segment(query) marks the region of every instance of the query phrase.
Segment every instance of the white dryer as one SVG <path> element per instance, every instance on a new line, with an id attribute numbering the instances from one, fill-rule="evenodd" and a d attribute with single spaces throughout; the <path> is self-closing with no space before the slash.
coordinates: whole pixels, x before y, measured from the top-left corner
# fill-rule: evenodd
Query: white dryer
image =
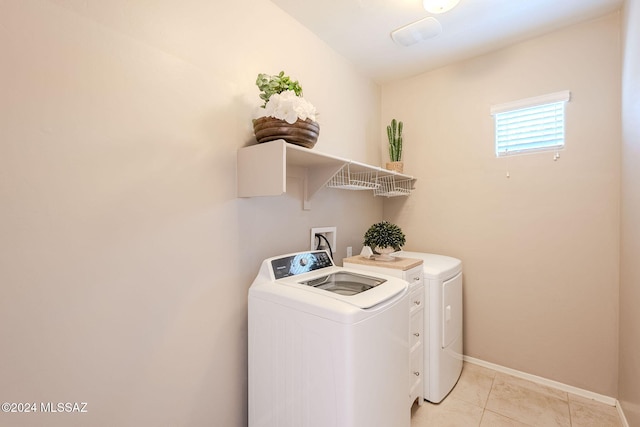
<path id="1" fill-rule="evenodd" d="M 398 278 L 377 274 L 362 273 L 357 270 L 335 266 L 326 251 L 312 251 L 285 255 L 265 260 L 248 293 L 248 317 L 249 427 L 410 427 L 410 412 L 406 407 L 408 384 L 407 372 L 409 368 L 408 352 L 409 302 L 406 282 Z"/>
<path id="2" fill-rule="evenodd" d="M 460 260 L 446 256 L 425 253 L 405 251 L 400 251 L 393 254 L 394 256 L 423 259 L 425 290 L 425 297 L 428 301 L 425 313 L 425 331 L 430 336 L 424 351 L 425 358 L 424 369 L 424 399 L 434 403 L 440 403 L 453 388 L 461 375 L 463 360 L 463 322 L 462 275 L 462 264 Z"/>

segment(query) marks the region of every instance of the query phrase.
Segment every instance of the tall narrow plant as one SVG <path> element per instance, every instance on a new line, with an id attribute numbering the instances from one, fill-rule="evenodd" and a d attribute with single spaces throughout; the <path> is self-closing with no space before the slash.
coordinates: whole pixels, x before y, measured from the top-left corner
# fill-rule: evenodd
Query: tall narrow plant
<path id="1" fill-rule="evenodd" d="M 402 138 L 403 122 L 392 119 L 391 124 L 387 126 L 387 131 L 389 142 L 389 157 L 392 162 L 396 162 L 401 161 L 402 153 Z"/>

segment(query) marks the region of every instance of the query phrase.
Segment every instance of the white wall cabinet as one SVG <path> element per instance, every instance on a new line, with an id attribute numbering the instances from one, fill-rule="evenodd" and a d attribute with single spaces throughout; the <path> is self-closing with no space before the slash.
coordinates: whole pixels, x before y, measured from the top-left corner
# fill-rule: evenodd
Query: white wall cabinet
<path id="1" fill-rule="evenodd" d="M 324 186 L 353 190 L 372 190 L 376 196 L 384 196 L 388 197 L 409 195 L 416 181 L 414 177 L 347 159 L 326 154 L 310 149 L 287 143 L 283 139 L 240 148 L 237 154 L 237 197 L 276 196 L 287 192 L 286 180 L 287 176 L 301 177 L 304 181 L 304 195 L 305 209 L 309 208 L 309 202 L 315 193 Z"/>

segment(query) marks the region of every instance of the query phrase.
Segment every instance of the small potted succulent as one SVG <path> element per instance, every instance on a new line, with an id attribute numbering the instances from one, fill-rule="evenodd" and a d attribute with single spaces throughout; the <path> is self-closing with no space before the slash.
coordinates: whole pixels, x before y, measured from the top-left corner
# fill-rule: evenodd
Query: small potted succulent
<path id="1" fill-rule="evenodd" d="M 258 74 L 256 84 L 261 92 L 259 96 L 264 101 L 257 118 L 253 121 L 254 131 L 257 141 L 261 143 L 279 139 L 283 139 L 290 143 L 310 148 L 314 146 L 319 135 L 319 127 L 316 121 L 316 110 L 314 106 L 302 97 L 302 88 L 298 81 L 293 80 L 282 71 L 276 75 Z"/>
<path id="2" fill-rule="evenodd" d="M 403 142 L 402 138 L 403 122 L 392 118 L 391 124 L 387 126 L 387 134 L 389 142 L 389 152 L 390 162 L 386 164 L 386 169 L 402 173 L 403 171 L 402 152 L 402 146 Z"/>
<path id="3" fill-rule="evenodd" d="M 400 227 L 387 221 L 382 221 L 371 226 L 364 235 L 364 245 L 370 247 L 376 254 L 377 252 L 376 260 L 390 261 L 395 259 L 388 254 L 400 250 L 400 247 L 404 245 L 406 240 L 405 236 Z"/>

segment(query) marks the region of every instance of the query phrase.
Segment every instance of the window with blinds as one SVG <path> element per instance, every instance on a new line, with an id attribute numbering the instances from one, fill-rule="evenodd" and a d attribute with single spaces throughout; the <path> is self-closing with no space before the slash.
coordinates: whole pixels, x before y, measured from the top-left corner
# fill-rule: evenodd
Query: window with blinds
<path id="1" fill-rule="evenodd" d="M 565 106 L 570 98 L 570 91 L 555 93 L 498 105 L 491 108 L 491 113 L 494 117 L 495 123 L 495 149 L 497 157 L 545 150 L 557 150 L 563 148 L 565 143 Z"/>

